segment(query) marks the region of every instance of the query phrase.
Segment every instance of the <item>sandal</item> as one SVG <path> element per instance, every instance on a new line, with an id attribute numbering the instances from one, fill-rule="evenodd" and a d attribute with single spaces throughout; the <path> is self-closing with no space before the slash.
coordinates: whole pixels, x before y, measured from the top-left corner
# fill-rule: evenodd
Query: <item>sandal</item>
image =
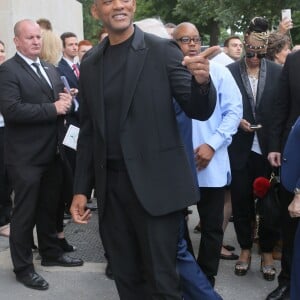
<path id="1" fill-rule="evenodd" d="M 10 224 L 6 224 L 8 225 L 1 226 L 0 229 L 0 236 L 7 237 L 9 237 L 10 233 Z"/>
<path id="2" fill-rule="evenodd" d="M 236 262 L 235 267 L 235 275 L 239 276 L 243 276 L 247 274 L 248 270 L 250 269 L 251 261 L 251 256 L 249 256 L 248 261 L 249 262 L 238 261 Z"/>
<path id="3" fill-rule="evenodd" d="M 273 281 L 275 278 L 276 273 L 276 269 L 275 269 L 274 265 L 263 265 L 263 261 L 261 258 L 261 271 L 263 275 L 263 278 L 268 281 Z"/>

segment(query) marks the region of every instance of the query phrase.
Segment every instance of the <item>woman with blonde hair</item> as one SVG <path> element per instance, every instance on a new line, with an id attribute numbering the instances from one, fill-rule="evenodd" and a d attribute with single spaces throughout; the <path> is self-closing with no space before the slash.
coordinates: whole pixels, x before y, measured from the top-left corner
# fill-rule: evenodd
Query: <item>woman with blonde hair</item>
<path id="1" fill-rule="evenodd" d="M 52 64 L 56 66 L 62 54 L 62 44 L 60 38 L 54 33 L 53 32 L 48 30 L 44 30 L 42 33 L 42 39 L 43 41 L 41 50 L 40 54 L 40 58 L 47 62 Z"/>

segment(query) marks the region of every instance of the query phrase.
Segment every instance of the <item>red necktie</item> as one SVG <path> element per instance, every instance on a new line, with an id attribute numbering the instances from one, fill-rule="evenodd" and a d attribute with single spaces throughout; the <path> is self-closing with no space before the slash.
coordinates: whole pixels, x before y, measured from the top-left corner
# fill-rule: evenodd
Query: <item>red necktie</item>
<path id="1" fill-rule="evenodd" d="M 77 64 L 73 64 L 72 66 L 75 74 L 78 79 L 80 75 L 80 73 L 79 69 L 77 65 Z"/>

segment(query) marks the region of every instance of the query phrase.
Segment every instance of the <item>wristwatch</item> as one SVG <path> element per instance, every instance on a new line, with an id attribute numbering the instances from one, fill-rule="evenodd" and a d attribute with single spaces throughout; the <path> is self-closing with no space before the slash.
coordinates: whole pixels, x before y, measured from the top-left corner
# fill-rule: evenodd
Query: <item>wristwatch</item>
<path id="1" fill-rule="evenodd" d="M 295 188 L 294 191 L 295 196 L 296 195 L 300 194 L 300 188 Z"/>

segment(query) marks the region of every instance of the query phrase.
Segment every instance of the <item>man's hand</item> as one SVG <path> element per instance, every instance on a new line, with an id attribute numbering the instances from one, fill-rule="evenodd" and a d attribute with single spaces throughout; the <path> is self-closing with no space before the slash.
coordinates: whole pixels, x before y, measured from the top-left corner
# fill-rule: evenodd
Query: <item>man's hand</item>
<path id="1" fill-rule="evenodd" d="M 86 210 L 87 197 L 86 196 L 81 194 L 74 195 L 72 203 L 70 210 L 73 219 L 75 223 L 82 224 L 87 224 L 89 220 L 91 217 L 91 211 L 88 209 Z"/>
<path id="2" fill-rule="evenodd" d="M 271 165 L 271 166 L 276 167 L 282 166 L 281 165 L 281 153 L 277 152 L 270 152 L 268 155 L 268 159 Z"/>
<path id="3" fill-rule="evenodd" d="M 72 96 L 68 93 L 59 93 L 59 97 L 54 103 L 57 113 L 57 115 L 65 115 L 71 107 L 72 103 Z"/>
<path id="4" fill-rule="evenodd" d="M 287 34 L 288 30 L 292 29 L 293 28 L 293 24 L 292 20 L 286 17 L 279 23 L 278 31 L 283 34 Z"/>
<path id="5" fill-rule="evenodd" d="M 207 166 L 211 160 L 215 152 L 215 150 L 207 144 L 203 144 L 199 146 L 194 150 L 195 156 L 195 161 L 197 170 L 199 171 L 207 167 Z"/>
<path id="6" fill-rule="evenodd" d="M 209 62 L 208 58 L 214 55 L 215 53 L 220 51 L 220 47 L 218 46 L 214 46 L 207 49 L 198 55 L 194 56 L 185 56 L 183 60 L 182 64 L 186 66 L 187 68 L 195 78 L 198 83 L 201 84 L 207 84 L 209 81 Z"/>
<path id="7" fill-rule="evenodd" d="M 290 215 L 292 218 L 299 217 L 300 217 L 300 194 L 295 194 L 293 201 L 292 201 L 288 207 L 288 212 L 289 210 Z"/>

